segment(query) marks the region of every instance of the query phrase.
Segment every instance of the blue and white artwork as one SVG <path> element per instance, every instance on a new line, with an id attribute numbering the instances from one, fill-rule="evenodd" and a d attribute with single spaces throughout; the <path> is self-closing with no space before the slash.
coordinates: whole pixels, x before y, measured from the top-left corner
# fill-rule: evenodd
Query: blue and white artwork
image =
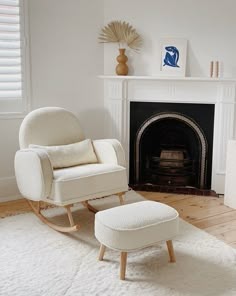
<path id="1" fill-rule="evenodd" d="M 178 65 L 179 57 L 179 50 L 174 46 L 166 46 L 165 49 L 165 53 L 163 61 L 163 66 L 175 67 L 179 68 L 180 66 Z"/>
<path id="2" fill-rule="evenodd" d="M 181 38 L 164 38 L 160 39 L 160 49 L 159 54 L 160 52 L 159 67 L 159 71 L 158 73 L 163 76 L 177 76 L 184 77 L 186 72 L 186 67 L 187 45 L 187 39 Z"/>

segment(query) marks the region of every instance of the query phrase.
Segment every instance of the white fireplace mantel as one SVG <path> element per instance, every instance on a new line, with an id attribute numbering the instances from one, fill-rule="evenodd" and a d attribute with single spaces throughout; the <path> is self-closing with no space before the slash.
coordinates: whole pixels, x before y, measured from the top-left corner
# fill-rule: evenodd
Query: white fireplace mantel
<path id="1" fill-rule="evenodd" d="M 104 80 L 104 106 L 107 111 L 107 115 L 105 119 L 105 133 L 106 137 L 116 138 L 120 140 L 126 150 L 127 163 L 129 163 L 129 106 L 131 101 L 144 102 L 190 103 L 209 104 L 215 104 L 214 134 L 213 147 L 212 182 L 212 189 L 219 193 L 224 193 L 226 155 L 227 144 L 228 140 L 235 139 L 235 117 L 236 87 L 236 79 L 222 79 L 191 77 L 166 77 L 144 76 L 98 76 Z"/>

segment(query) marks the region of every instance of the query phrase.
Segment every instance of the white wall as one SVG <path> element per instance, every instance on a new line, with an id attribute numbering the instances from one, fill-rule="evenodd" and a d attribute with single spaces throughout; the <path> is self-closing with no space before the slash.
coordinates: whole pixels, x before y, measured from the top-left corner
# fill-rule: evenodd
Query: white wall
<path id="1" fill-rule="evenodd" d="M 101 83 L 97 77 L 103 70 L 103 47 L 97 41 L 98 32 L 100 27 L 103 22 L 103 6 L 101 6 L 101 1 L 85 0 L 30 0 L 30 18 L 32 74 L 32 101 L 33 109 L 44 106 L 60 106 L 68 109 L 74 112 L 79 117 L 87 135 L 91 137 L 99 137 L 102 130 L 102 120 L 103 116 L 102 103 L 102 95 L 103 91 Z"/>
<path id="2" fill-rule="evenodd" d="M 188 39 L 187 72 L 187 76 L 209 76 L 209 64 L 211 60 L 220 60 L 223 64 L 223 73 L 224 77 L 236 77 L 236 19 L 235 15 L 236 7 L 236 0 L 167 0 L 147 0 L 143 1 L 139 0 L 104 0 L 104 12 L 105 24 L 112 20 L 122 20 L 127 21 L 136 28 L 139 33 L 143 36 L 144 44 L 140 54 L 135 54 L 128 52 L 130 63 L 131 75 L 158 75 L 159 38 L 168 37 L 184 38 Z M 105 74 L 114 74 L 114 71 L 116 63 L 115 59 L 118 53 L 116 44 L 105 44 Z"/>
<path id="3" fill-rule="evenodd" d="M 103 136 L 103 87 L 97 76 L 103 72 L 104 61 L 103 60 L 103 46 L 97 43 L 97 38 L 99 30 L 103 23 L 103 8 L 102 1 L 86 0 L 29 0 L 29 20 L 30 30 L 32 90 L 31 97 L 32 109 L 45 106 L 58 106 L 63 107 L 74 112 L 79 118 L 87 136 L 93 138 L 98 138 Z M 0 119 L 0 126 L 1 151 L 0 156 L 0 197 L 17 194 L 17 190 L 14 177 L 14 170 L 13 163 L 15 152 L 18 148 L 18 133 L 20 124 L 22 120 L 18 119 Z"/>

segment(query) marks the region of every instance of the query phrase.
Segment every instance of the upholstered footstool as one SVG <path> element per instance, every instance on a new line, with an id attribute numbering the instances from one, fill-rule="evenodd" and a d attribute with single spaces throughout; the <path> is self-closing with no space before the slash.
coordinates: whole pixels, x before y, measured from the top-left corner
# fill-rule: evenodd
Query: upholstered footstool
<path id="1" fill-rule="evenodd" d="M 175 256 L 171 238 L 177 235 L 179 226 L 179 216 L 176 210 L 169 206 L 158 202 L 150 201 L 142 201 L 136 203 L 124 205 L 98 212 L 95 216 L 95 235 L 98 241 L 101 243 L 99 256 L 99 260 L 103 260 L 106 247 L 116 250 L 121 252 L 120 263 L 120 279 L 124 280 L 125 278 L 127 256 L 127 252 L 134 251 L 153 245 L 161 241 L 166 241 L 170 259 L 170 262 L 175 262 Z"/>

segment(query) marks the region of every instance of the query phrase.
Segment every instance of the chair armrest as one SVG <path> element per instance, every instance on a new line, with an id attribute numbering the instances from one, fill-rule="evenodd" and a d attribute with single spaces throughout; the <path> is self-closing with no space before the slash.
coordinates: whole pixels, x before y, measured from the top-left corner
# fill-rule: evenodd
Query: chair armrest
<path id="1" fill-rule="evenodd" d="M 41 149 L 23 149 L 16 152 L 14 166 L 15 164 L 15 172 L 17 184 L 20 192 L 23 196 L 29 199 L 37 201 L 47 198 L 50 194 L 52 185 L 53 175 L 53 171 L 51 163 L 47 153 Z"/>
<path id="2" fill-rule="evenodd" d="M 114 139 L 103 139 L 101 140 L 94 140 L 93 143 L 94 149 L 98 159 L 99 163 L 108 163 L 117 164 L 121 166 L 126 167 L 125 155 L 124 150 L 122 146 L 118 140 Z"/>

